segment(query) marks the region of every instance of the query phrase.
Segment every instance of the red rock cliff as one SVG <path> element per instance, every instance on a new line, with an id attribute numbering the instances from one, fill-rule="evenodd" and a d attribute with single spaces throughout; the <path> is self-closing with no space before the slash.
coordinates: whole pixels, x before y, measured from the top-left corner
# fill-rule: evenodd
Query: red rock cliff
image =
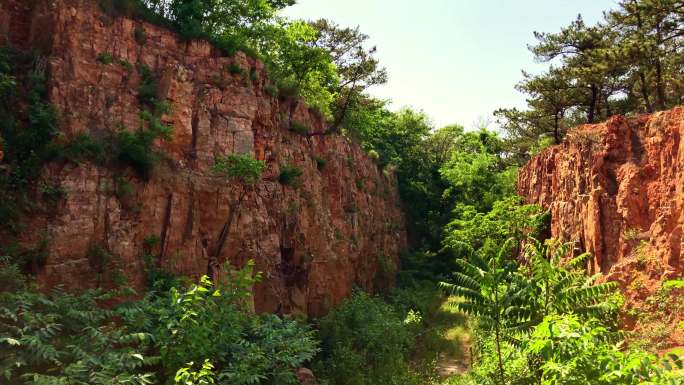
<path id="1" fill-rule="evenodd" d="M 655 313 L 660 305 L 668 307 L 661 319 L 647 322 L 654 324 L 661 321 L 666 324 L 663 337 L 673 346 L 684 344 L 684 333 L 677 325 L 684 317 L 681 298 L 684 290 L 673 291 L 665 299 L 656 296 L 666 280 L 681 278 L 684 272 L 683 238 L 684 212 L 684 108 L 680 107 L 671 110 L 633 118 L 613 117 L 605 123 L 578 127 L 569 134 L 562 144 L 547 149 L 531 160 L 519 173 L 518 192 L 530 203 L 540 204 L 551 211 L 551 236 L 567 241 L 577 241 L 580 248 L 595 255 L 590 272 L 606 274 L 604 279 L 618 281 L 627 299 L 627 308 L 641 308 L 641 314 Z M 650 324 L 633 324 L 633 320 L 626 320 L 627 326 L 635 327 L 637 332 L 654 339 L 648 329 Z M 659 304 L 666 299 L 674 302 Z"/>
<path id="2" fill-rule="evenodd" d="M 146 64 L 159 80 L 158 98 L 168 100 L 173 108 L 162 120 L 174 127 L 173 141 L 156 144 L 169 158 L 157 166 L 150 181 L 142 181 L 129 170 L 113 170 L 90 163 L 47 165 L 42 178 L 59 182 L 68 194 L 53 214 L 29 218 L 23 242 L 27 244 L 48 238 L 48 258 L 37 274 L 40 282 L 48 286 L 62 283 L 73 288 L 94 286 L 100 278 L 89 261 L 88 252 L 97 244 L 117 256 L 128 280 L 141 288 L 144 274 L 140 256 L 146 236 L 157 235 L 162 241 L 156 252 L 164 269 L 194 277 L 207 273 L 208 259 L 228 219 L 238 188 L 209 172 L 216 156 L 234 153 L 251 154 L 268 164 L 263 179 L 246 198 L 229 232 L 228 240 L 218 258 L 239 267 L 252 258 L 263 275 L 263 281 L 255 287 L 255 306 L 258 311 L 301 312 L 319 316 L 347 295 L 355 284 L 372 290 L 377 283 L 376 272 L 396 267 L 399 251 L 405 247 L 405 230 L 394 177 L 383 172 L 358 146 L 339 136 L 310 136 L 289 132 L 288 115 L 315 131 L 324 131 L 325 122 L 300 102 L 269 97 L 264 90 L 268 80 L 262 63 L 241 53 L 225 58 L 205 42 L 184 42 L 168 30 L 126 18 L 113 18 L 102 13 L 93 0 L 57 0 L 29 12 L 20 0 L 6 0 L 0 6 L 0 39 L 21 47 L 38 47 L 45 53 L 50 99 L 58 110 L 61 137 L 70 137 L 84 131 L 96 137 L 122 126 L 139 127 L 140 121 L 137 92 L 141 79 L 134 67 Z M 303 170 L 299 189 L 279 184 L 278 177 L 283 165 L 296 165 Z M 225 69 L 232 64 L 240 65 L 250 76 L 232 75 Z M 103 52 L 112 55 L 114 63 L 106 65 L 96 60 Z M 129 187 L 125 196 L 113 192 L 121 183 Z M 317 165 L 316 159 L 325 159 L 325 166 Z"/>
<path id="3" fill-rule="evenodd" d="M 637 244 L 647 244 L 658 259 L 664 273 L 682 269 L 682 231 L 684 224 L 684 143 L 680 140 L 684 130 L 684 108 L 676 108 L 669 111 L 628 119 L 616 116 L 601 124 L 581 126 L 571 132 L 561 145 L 548 148 L 534 158 L 520 171 L 517 191 L 531 203 L 537 203 L 551 210 L 551 236 L 565 240 L 578 241 L 581 247 L 595 255 L 593 268 L 595 272 L 609 273 L 614 266 L 632 254 Z"/>

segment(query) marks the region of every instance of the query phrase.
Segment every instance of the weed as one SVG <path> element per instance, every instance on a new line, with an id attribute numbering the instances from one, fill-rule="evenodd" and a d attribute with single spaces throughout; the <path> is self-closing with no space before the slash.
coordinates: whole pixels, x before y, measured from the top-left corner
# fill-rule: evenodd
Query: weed
<path id="1" fill-rule="evenodd" d="M 98 55 L 96 60 L 101 64 L 106 65 L 113 63 L 114 59 L 114 57 L 109 53 L 103 52 Z"/>
<path id="2" fill-rule="evenodd" d="M 128 71 L 131 71 L 133 68 L 133 66 L 128 60 L 121 58 L 119 60 L 118 58 L 118 63 Z"/>
<path id="3" fill-rule="evenodd" d="M 314 159 L 318 170 L 321 171 L 325 168 L 327 164 L 327 160 L 324 158 L 317 156 L 315 156 Z"/>
<path id="4" fill-rule="evenodd" d="M 49 202 L 54 203 L 66 198 L 68 194 L 67 190 L 58 183 L 52 183 L 42 182 L 39 186 L 39 190 L 43 197 Z"/>
<path id="5" fill-rule="evenodd" d="M 139 25 L 137 25 L 134 30 L 134 38 L 137 43 L 141 45 L 145 45 L 147 41 L 147 36 L 145 31 L 143 27 Z"/>
<path id="6" fill-rule="evenodd" d="M 242 68 L 242 67 L 235 63 L 231 63 L 231 64 L 227 66 L 227 68 L 228 72 L 232 75 L 240 75 L 245 76 L 246 74 L 246 70 Z"/>
<path id="7" fill-rule="evenodd" d="M 624 231 L 623 235 L 623 239 L 627 241 L 629 241 L 636 240 L 641 232 L 640 229 L 636 228 L 629 228 Z"/>
<path id="8" fill-rule="evenodd" d="M 298 188 L 301 185 L 300 178 L 303 174 L 302 169 L 295 165 L 285 165 L 281 167 L 281 171 L 278 180 L 282 185 L 290 186 L 294 188 Z"/>
<path id="9" fill-rule="evenodd" d="M 290 130 L 294 132 L 299 134 L 304 135 L 308 134 L 309 130 L 309 128 L 304 124 L 300 122 L 296 121 L 292 121 L 290 125 Z"/>
<path id="10" fill-rule="evenodd" d="M 368 155 L 374 160 L 376 160 L 376 161 L 380 159 L 380 155 L 379 154 L 376 150 L 373 149 L 368 151 Z"/>
<path id="11" fill-rule="evenodd" d="M 79 133 L 67 143 L 62 145 L 54 144 L 51 145 L 49 151 L 51 159 L 64 160 L 79 164 L 86 160 L 92 160 L 98 163 L 103 163 L 105 159 L 105 144 L 101 141 L 97 140 L 87 133 Z"/>
<path id="12" fill-rule="evenodd" d="M 273 97 L 278 97 L 279 95 L 279 91 L 277 86 L 272 84 L 269 84 L 264 87 L 264 89 L 265 93 L 270 96 Z"/>

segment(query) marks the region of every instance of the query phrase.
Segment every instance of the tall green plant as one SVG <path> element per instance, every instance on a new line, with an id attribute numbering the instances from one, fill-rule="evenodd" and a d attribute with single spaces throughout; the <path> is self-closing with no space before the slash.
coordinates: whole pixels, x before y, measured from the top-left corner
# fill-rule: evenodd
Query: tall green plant
<path id="1" fill-rule="evenodd" d="M 517 265 L 514 261 L 509 259 L 511 249 L 508 241 L 500 250 L 498 254 L 486 260 L 473 251 L 469 246 L 465 245 L 470 251 L 468 260 L 460 259 L 456 262 L 462 271 L 454 272 L 451 282 L 441 282 L 442 287 L 450 296 L 449 305 L 467 314 L 477 317 L 484 332 L 494 332 L 495 347 L 497 360 L 498 376 L 497 381 L 499 385 L 507 384 L 504 366 L 506 361 L 503 355 L 503 346 L 504 340 L 527 328 L 530 317 L 530 308 L 526 298 L 527 290 L 526 283 L 518 272 Z"/>
<path id="2" fill-rule="evenodd" d="M 529 297 L 534 305 L 535 315 L 538 321 L 549 315 L 576 313 L 585 317 L 603 318 L 606 322 L 610 317 L 615 318 L 618 306 L 614 297 L 617 287 L 616 282 L 596 283 L 594 278 L 586 276 L 586 271 L 583 267 L 592 255 L 588 253 L 583 253 L 573 258 L 569 256 L 575 243 L 562 243 L 556 240 L 549 240 L 542 242 L 530 238 L 525 247 L 524 257 L 528 263 L 530 287 L 532 291 Z"/>

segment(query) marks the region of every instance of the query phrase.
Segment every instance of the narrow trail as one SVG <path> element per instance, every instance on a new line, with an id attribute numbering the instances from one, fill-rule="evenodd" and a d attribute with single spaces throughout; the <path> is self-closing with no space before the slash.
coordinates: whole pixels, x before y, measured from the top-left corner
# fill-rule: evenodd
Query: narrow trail
<path id="1" fill-rule="evenodd" d="M 436 371 L 439 377 L 443 380 L 456 375 L 460 375 L 465 373 L 470 369 L 471 363 L 471 336 L 467 324 L 467 318 L 461 313 L 449 307 L 444 301 L 432 319 L 433 326 L 436 330 L 439 336 L 438 347 L 439 352 L 435 366 Z"/>

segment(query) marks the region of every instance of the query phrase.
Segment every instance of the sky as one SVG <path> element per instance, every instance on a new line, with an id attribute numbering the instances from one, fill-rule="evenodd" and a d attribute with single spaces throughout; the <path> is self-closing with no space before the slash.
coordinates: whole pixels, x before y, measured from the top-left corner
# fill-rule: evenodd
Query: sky
<path id="1" fill-rule="evenodd" d="M 340 0 L 298 0 L 297 4 L 284 10 L 285 15 L 292 18 L 309 19 L 327 18 L 343 26 L 360 26 L 362 32 L 370 36 L 370 44 L 378 47 L 377 56 L 390 75 L 388 83 L 369 90 L 374 97 L 392 100 L 392 109 L 408 106 L 424 111 L 431 117 L 436 127 L 457 123 L 471 130 L 484 122 L 495 128 L 492 112 L 501 107 L 525 107 L 525 97 L 513 88 L 522 79 L 521 70 L 539 73 L 549 65 L 536 63 L 526 46 L 535 42 L 533 31 L 555 32 L 572 21 L 580 14 L 589 25 L 601 20 L 603 11 L 615 7 L 615 0 Z"/>

